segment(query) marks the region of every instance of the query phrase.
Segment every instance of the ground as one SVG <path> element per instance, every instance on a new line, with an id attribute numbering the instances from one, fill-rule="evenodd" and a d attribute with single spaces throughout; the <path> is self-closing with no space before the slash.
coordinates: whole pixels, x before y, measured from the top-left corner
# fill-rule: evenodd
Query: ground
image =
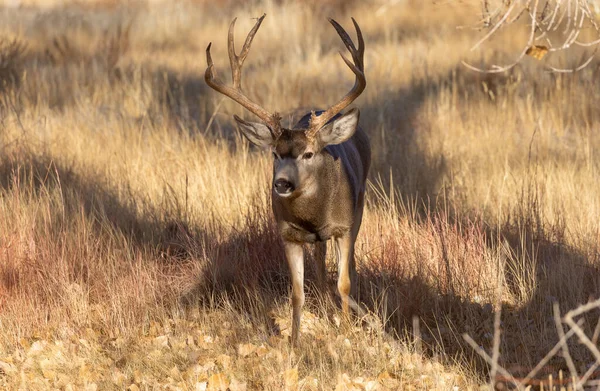
<path id="1" fill-rule="evenodd" d="M 518 25 L 475 51 L 469 49 L 485 32 L 470 27 L 477 24 L 480 2 L 372 1 L 145 2 L 28 0 L 3 5 L 0 14 L 0 386 L 9 389 L 248 389 L 357 390 L 412 389 L 466 390 L 523 379 L 538 363 L 539 370 L 527 384 L 552 381 L 571 388 L 569 377 L 595 379 L 597 351 L 578 341 L 598 342 L 598 306 L 578 316 L 580 339 L 564 314 L 597 298 L 600 288 L 598 158 L 600 131 L 598 61 L 575 74 L 548 73 L 542 65 L 575 66 L 586 50 L 547 54 L 541 61 L 529 56 L 509 71 L 495 75 L 476 73 L 461 64 L 507 63 L 518 56 L 527 29 Z M 210 41 L 218 73 L 228 81 L 227 28 L 237 15 L 236 40 L 241 43 L 258 15 L 267 14 L 246 61 L 242 82 L 245 91 L 268 109 L 281 111 L 286 125 L 310 109 L 332 105 L 352 87 L 353 76 L 336 52 L 345 48 L 325 17 L 330 15 L 352 32 L 350 16 L 355 17 L 364 34 L 367 89 L 355 103 L 373 148 L 366 209 L 356 247 L 360 301 L 368 315 L 342 320 L 338 300 L 315 292 L 311 250 L 307 248 L 307 301 L 298 348 L 289 347 L 289 278 L 270 208 L 271 154 L 248 145 L 234 127 L 233 114 L 252 120 L 252 115 L 204 85 L 205 49 Z M 336 268 L 329 248 L 328 268 L 331 292 L 335 287 Z"/>

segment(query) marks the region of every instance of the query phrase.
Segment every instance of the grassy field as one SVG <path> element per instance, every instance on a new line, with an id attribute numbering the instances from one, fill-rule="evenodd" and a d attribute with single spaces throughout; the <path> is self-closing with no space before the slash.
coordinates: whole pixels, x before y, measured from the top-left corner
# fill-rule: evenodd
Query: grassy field
<path id="1" fill-rule="evenodd" d="M 531 58 L 500 75 L 478 74 L 460 64 L 463 60 L 479 66 L 510 60 L 519 53 L 525 32 L 517 27 L 476 51 L 468 51 L 483 33 L 466 27 L 477 22 L 479 2 L 288 1 L 222 2 L 67 2 L 33 0 L 7 3 L 0 10 L 0 389 L 280 390 L 477 389 L 497 372 L 463 338 L 464 332 L 491 356 L 496 335 L 500 366 L 520 378 L 544 358 L 565 332 L 556 326 L 553 305 L 558 302 L 562 314 L 598 297 L 600 289 L 600 109 L 600 61 L 573 75 L 544 72 L 543 61 L 568 67 L 578 63 L 581 52 L 551 56 L 541 62 Z M 251 115 L 204 85 L 205 49 L 209 41 L 219 74 L 229 77 L 226 43 L 228 23 L 237 15 L 236 38 L 239 43 L 263 11 L 267 14 L 244 67 L 244 91 L 291 123 L 306 109 L 328 106 L 348 91 L 355 79 L 336 53 L 344 47 L 325 17 L 331 16 L 351 31 L 350 15 L 356 18 L 365 36 L 367 89 L 355 103 L 373 146 L 373 162 L 363 226 L 357 242 L 360 300 L 370 314 L 349 324 L 339 320 L 339 304 L 315 294 L 310 254 L 307 260 L 307 297 L 299 349 L 288 347 L 290 307 L 287 269 L 269 205 L 271 156 L 248 145 L 234 128 L 233 113 L 249 119 Z M 596 362 L 593 352 L 573 337 L 560 353 L 545 361 L 537 379 L 568 377 L 570 362 L 580 377 Z M 597 343 L 599 310 L 584 313 L 582 330 Z M 332 290 L 337 269 L 330 254 L 328 269 Z"/>

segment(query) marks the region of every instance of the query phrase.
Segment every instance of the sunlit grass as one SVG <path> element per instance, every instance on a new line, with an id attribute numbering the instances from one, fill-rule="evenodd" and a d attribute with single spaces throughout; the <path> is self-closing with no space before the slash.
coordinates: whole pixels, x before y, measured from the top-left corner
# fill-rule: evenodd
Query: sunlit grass
<path id="1" fill-rule="evenodd" d="M 305 389 L 331 389 L 341 383 L 374 381 L 382 387 L 472 387 L 487 374 L 487 366 L 461 338 L 467 332 L 485 349 L 491 349 L 494 334 L 493 309 L 502 304 L 501 364 L 509 368 L 534 366 L 558 339 L 551 308 L 557 301 L 565 311 L 596 297 L 599 285 L 598 244 L 600 197 L 597 189 L 600 111 L 596 108 L 600 96 L 596 63 L 576 75 L 547 74 L 531 58 L 504 75 L 475 74 L 459 64 L 462 59 L 476 62 L 508 58 L 518 51 L 518 33 L 477 53 L 468 51 L 478 33 L 455 27 L 475 21 L 471 8 L 417 2 L 328 4 L 324 5 L 266 1 L 248 5 L 212 6 L 203 2 L 126 6 L 104 2 L 94 7 L 5 8 L 0 15 L 0 36 L 23 43 L 25 51 L 0 67 L 0 362 L 0 385 L 46 388 L 96 384 L 101 389 L 122 389 L 134 383 L 143 389 L 168 384 L 189 389 L 210 380 L 245 383 L 248 389 L 279 389 L 296 376 Z M 354 15 L 365 34 L 367 89 L 355 103 L 374 149 L 366 212 L 357 244 L 360 298 L 374 319 L 345 328 L 336 321 L 337 306 L 316 296 L 308 255 L 308 306 L 300 351 L 290 352 L 285 339 L 289 312 L 287 271 L 269 205 L 270 155 L 249 146 L 233 127 L 232 114 L 251 116 L 240 107 L 211 91 L 203 82 L 205 45 L 213 41 L 213 57 L 222 77 L 229 75 L 225 37 L 230 20 L 237 15 L 236 36 L 239 43 L 261 13 L 268 13 L 245 64 L 244 89 L 269 109 L 282 111 L 286 122 L 299 117 L 296 108 L 325 107 L 350 89 L 353 77 L 336 52 L 343 46 L 324 16 L 330 15 L 347 27 Z M 58 354 L 73 359 L 70 371 L 41 367 Z M 571 344 L 573 359 L 585 366 L 595 361 L 581 345 Z M 88 378 L 82 366 L 96 363 L 101 377 Z M 261 353 L 239 354 L 240 344 L 252 344 Z M 417 340 L 413 334 L 413 316 L 421 321 Z M 555 358 L 554 369 L 567 369 L 564 360 Z M 336 269 L 332 257 L 328 260 L 332 283 Z"/>

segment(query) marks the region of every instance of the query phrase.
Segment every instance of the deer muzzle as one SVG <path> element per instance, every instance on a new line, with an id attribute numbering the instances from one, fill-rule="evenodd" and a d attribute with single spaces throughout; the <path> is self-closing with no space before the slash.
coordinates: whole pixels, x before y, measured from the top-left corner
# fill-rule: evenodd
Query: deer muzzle
<path id="1" fill-rule="evenodd" d="M 273 185 L 274 187 L 275 192 L 279 195 L 285 197 L 291 195 L 294 189 L 294 187 L 292 183 L 285 179 L 280 178 L 275 181 Z"/>

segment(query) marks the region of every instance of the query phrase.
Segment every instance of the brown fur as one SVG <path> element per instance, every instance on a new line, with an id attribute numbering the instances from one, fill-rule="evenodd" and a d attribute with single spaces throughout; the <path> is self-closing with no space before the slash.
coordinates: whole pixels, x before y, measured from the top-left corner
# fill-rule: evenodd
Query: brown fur
<path id="1" fill-rule="evenodd" d="M 338 264 L 338 291 L 342 300 L 342 309 L 345 314 L 349 314 L 349 306 L 358 311 L 358 306 L 352 298 L 356 290 L 356 270 L 354 258 L 354 245 L 361 224 L 367 175 L 370 167 L 370 144 L 367 135 L 358 125 L 358 110 L 334 117 L 315 138 L 307 137 L 308 113 L 292 130 L 283 129 L 281 136 L 274 140 L 272 146 L 275 156 L 273 172 L 272 205 L 280 233 L 284 241 L 292 282 L 292 302 L 293 306 L 292 329 L 292 343 L 297 343 L 301 313 L 304 302 L 304 259 L 302 245 L 308 243 L 315 244 L 319 289 L 326 289 L 326 270 L 325 266 L 326 250 L 325 241 L 331 239 L 335 241 Z M 293 193 L 282 196 L 276 190 L 277 179 L 284 179 L 293 183 Z M 356 119 L 351 127 L 339 125 L 340 132 L 335 131 L 336 121 L 344 122 L 344 117 Z M 344 134 L 353 135 L 339 144 L 324 145 L 333 138 Z M 307 162 L 303 158 L 307 152 L 315 154 Z"/>
<path id="2" fill-rule="evenodd" d="M 333 237 L 339 237 L 350 231 L 353 226 L 357 209 L 363 207 L 361 200 L 365 190 L 366 179 L 370 164 L 370 142 L 365 132 L 359 126 L 352 138 L 338 145 L 327 146 L 320 152 L 327 161 L 319 171 L 314 173 L 320 185 L 316 194 L 305 196 L 301 192 L 288 198 L 281 198 L 273 194 L 273 209 L 283 240 L 305 243 L 313 243 L 317 241 L 325 241 Z M 308 118 L 308 114 L 291 130 L 285 129 L 274 148 L 280 157 L 298 158 L 305 151 L 310 142 L 307 138 L 302 127 Z"/>

